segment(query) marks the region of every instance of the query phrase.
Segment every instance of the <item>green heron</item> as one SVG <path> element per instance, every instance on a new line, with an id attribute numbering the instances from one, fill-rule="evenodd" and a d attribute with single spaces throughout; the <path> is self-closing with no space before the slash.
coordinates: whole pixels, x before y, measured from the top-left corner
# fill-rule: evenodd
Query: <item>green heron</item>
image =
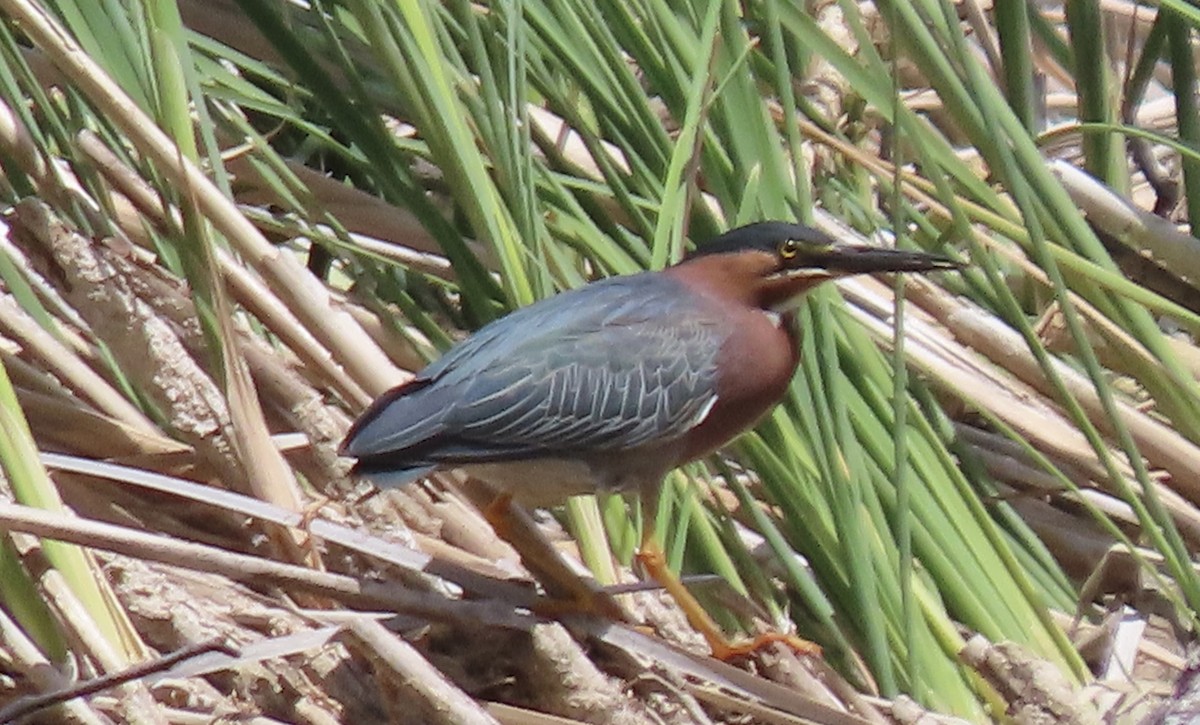
<path id="1" fill-rule="evenodd" d="M 604 279 L 541 301 L 484 326 L 404 384 L 384 394 L 352 425 L 340 453 L 358 459 L 354 471 L 381 486 L 400 485 L 438 469 L 457 468 L 491 485 L 506 510 L 509 497 L 529 506 L 554 505 L 575 494 L 637 491 L 647 512 L 654 512 L 665 475 L 674 468 L 712 453 L 761 419 L 783 397 L 800 359 L 793 311 L 803 294 L 827 280 L 860 273 L 915 272 L 959 268 L 951 259 L 919 252 L 843 244 L 813 228 L 785 222 L 761 222 L 735 229 L 703 244 L 683 261 L 664 270 Z M 716 656 L 727 657 L 742 651 L 727 642 L 717 626 L 665 566 L 651 526 L 646 527 L 639 559 L 679 602 L 695 627 L 705 635 Z"/>

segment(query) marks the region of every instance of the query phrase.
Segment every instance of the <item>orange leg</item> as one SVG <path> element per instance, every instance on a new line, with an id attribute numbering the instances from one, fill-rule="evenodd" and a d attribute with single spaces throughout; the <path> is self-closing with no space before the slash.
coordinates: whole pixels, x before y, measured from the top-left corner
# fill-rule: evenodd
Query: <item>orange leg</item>
<path id="1" fill-rule="evenodd" d="M 714 658 L 725 661 L 752 653 L 769 644 L 777 642 L 787 644 L 799 654 L 820 656 L 821 652 L 820 646 L 794 635 L 775 632 L 761 634 L 745 642 L 730 642 L 719 626 L 675 574 L 668 567 L 662 550 L 655 539 L 651 528 L 647 527 L 638 555 L 639 560 L 651 578 L 661 585 L 675 600 L 684 613 L 692 627 L 705 637 Z"/>
<path id="2" fill-rule="evenodd" d="M 612 596 L 596 588 L 595 583 L 583 578 L 566 564 L 559 552 L 537 535 L 532 524 L 527 525 L 518 519 L 521 514 L 511 508 L 512 496 L 501 492 L 483 510 L 483 515 L 499 536 L 517 550 L 526 566 L 546 587 L 551 597 L 538 603 L 534 608 L 539 614 L 549 617 L 566 614 L 592 613 L 618 621 L 627 621 L 628 615 Z"/>
<path id="3" fill-rule="evenodd" d="M 512 516 L 510 508 L 512 496 L 506 493 L 499 493 L 482 511 L 483 518 L 490 524 L 501 539 L 507 540 L 512 530 Z"/>

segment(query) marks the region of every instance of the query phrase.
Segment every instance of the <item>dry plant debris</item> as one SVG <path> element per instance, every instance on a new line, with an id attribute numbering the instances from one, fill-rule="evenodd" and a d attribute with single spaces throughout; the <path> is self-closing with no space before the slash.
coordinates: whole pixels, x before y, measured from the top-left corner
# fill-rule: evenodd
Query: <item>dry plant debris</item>
<path id="1" fill-rule="evenodd" d="M 471 485 L 442 476 L 415 488 L 360 499 L 334 451 L 352 413 L 419 364 L 426 339 L 416 329 L 395 336 L 382 312 L 306 270 L 291 246 L 269 242 L 262 230 L 289 201 L 249 153 L 228 161 L 239 196 L 231 201 L 81 52 L 35 3 L 5 0 L 0 7 L 36 43 L 28 52 L 47 89 L 77 88 L 110 113 L 131 146 L 119 156 L 91 129 L 69 139 L 98 175 L 86 192 L 62 158 L 44 157 L 15 107 L 0 106 L 0 147 L 26 174 L 35 194 L 9 209 L 1 249 L 42 309 L 28 310 L 10 279 L 0 287 L 0 355 L 68 510 L 56 512 L 0 501 L 0 521 L 58 621 L 67 623 L 78 679 L 113 674 L 120 662 L 48 561 L 38 536 L 85 546 L 136 636 L 132 651 L 165 654 L 216 640 L 231 652 L 183 662 L 164 673 L 34 715 L 31 722 L 200 722 L 204 721 L 511 723 L 950 723 L 909 700 L 876 698 L 868 677 L 850 684 L 826 664 L 772 650 L 737 668 L 699 656 L 676 611 L 653 592 L 618 595 L 619 603 L 657 634 L 594 617 L 539 618 L 529 611 L 538 592 L 579 586 L 556 522 L 524 518 L 523 546 L 498 540 L 471 503 Z M 1120 488 L 1140 489 L 1134 463 L 1115 451 L 1115 479 L 1060 405 L 1023 338 L 982 308 L 933 285 L 912 279 L 907 287 L 910 366 L 935 381 L 955 412 L 955 436 L 997 483 L 993 502 L 1008 501 L 1085 592 L 1078 609 L 1094 614 L 1100 603 L 1113 613 L 1081 648 L 1110 671 L 1085 690 L 1011 643 L 974 640 L 961 654 L 980 673 L 1014 723 L 1087 723 L 1146 717 L 1155 724 L 1196 718 L 1195 655 L 1184 660 L 1171 588 L 1145 572 L 1163 569 Z M 1037 335 L 1059 358 L 1052 365 L 1104 436 L 1124 425 L 1143 455 L 1164 507 L 1192 553 L 1200 546 L 1200 448 L 1168 424 L 1136 377 L 1158 359 L 1079 296 L 1070 295 L 1104 366 L 1133 393 L 1116 404 L 1117 422 L 1069 357 L 1078 352 L 1057 302 L 1043 307 Z M 272 448 L 251 454 L 236 434 L 228 390 L 207 347 L 193 291 L 151 251 L 155 234 L 180 234 L 185 212 L 168 204 L 124 159 L 140 154 L 181 189 L 231 245 L 215 250 L 215 265 L 235 307 L 228 343 L 251 375 Z M 1122 265 L 1185 297 L 1194 294 L 1196 242 L 1170 217 L 1144 211 L 1167 205 L 1161 158 L 1148 158 L 1129 201 L 1078 172 L 1077 142 L 1046 146 L 1052 169 L 1095 225 L 1136 250 Z M 288 162 L 308 191 L 365 249 L 434 278 L 456 281 L 455 269 L 415 214 L 296 162 Z M 832 63 L 817 61 L 797 91 L 850 135 L 802 121 L 801 161 L 816 177 L 837 175 L 850 163 L 890 176 L 879 126 Z M 74 682 L 0 609 L 0 713 L 22 696 L 69 690 Z M 575 123 L 538 107 L 528 109 L 539 134 L 558 139 L 563 166 L 598 184 L 609 167 L 633 168 L 616 145 L 587 145 Z M 843 285 L 851 314 L 879 340 L 890 340 L 896 290 L 874 280 Z M 848 23 L 841 5 L 821 2 L 814 22 L 849 53 L 866 41 L 889 48 L 883 14 L 862 2 L 863 33 Z M 181 10 L 194 29 L 251 53 L 261 38 L 231 33 L 233 4 L 183 2 Z M 955 137 L 960 134 L 916 67 L 904 62 L 897 68 L 905 85 L 923 88 L 902 99 Z M 1044 294 L 1050 280 L 1028 258 L 973 227 L 980 243 Z M 963 28 L 993 64 L 1001 57 L 984 6 L 963 2 Z M 928 182 L 901 168 L 905 194 L 934 220 L 950 219 Z M 299 481 L 252 500 L 265 456 L 283 461 Z M 1048 108 L 1074 107 L 1064 70 L 1044 55 L 1038 64 L 1053 86 Z M 1114 1 L 1104 8 L 1138 34 L 1147 31 L 1145 9 Z M 1200 366 L 1195 339 L 1181 334 L 1170 343 L 1193 377 Z M 524 546 L 556 553 L 554 574 L 523 564 Z M 1159 102 L 1137 109 L 1146 127 L 1175 123 Z M 974 414 L 980 410 L 1015 429 L 1030 446 L 1018 446 Z M 434 202 L 449 206 L 438 170 L 424 169 Z M 1105 530 L 1079 512 L 1104 510 L 1118 526 Z M 493 248 L 472 240 L 467 247 L 494 270 Z M 680 130 L 660 99 L 653 100 L 668 130 Z M 388 118 L 398 137 L 413 138 L 413 127 Z M 298 512 L 304 502 L 325 503 L 314 519 Z M 786 110 L 772 97 L 767 111 L 779 121 Z M 1039 459 L 1048 459 L 1064 477 L 1047 475 Z"/>

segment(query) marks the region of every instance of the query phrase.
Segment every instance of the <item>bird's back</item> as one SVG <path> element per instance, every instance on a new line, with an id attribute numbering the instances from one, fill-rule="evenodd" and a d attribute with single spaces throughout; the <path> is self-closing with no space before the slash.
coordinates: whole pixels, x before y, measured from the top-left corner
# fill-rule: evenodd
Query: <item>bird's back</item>
<path id="1" fill-rule="evenodd" d="M 488 325 L 454 347 L 410 381 L 377 400 L 352 427 L 341 453 L 359 459 L 358 470 L 367 473 L 386 472 L 403 480 L 437 467 L 543 458 L 613 454 L 677 440 L 700 423 L 716 401 L 717 354 L 727 334 L 718 315 L 704 299 L 696 299 L 677 281 L 663 275 L 641 274 L 600 281 L 526 307 Z"/>

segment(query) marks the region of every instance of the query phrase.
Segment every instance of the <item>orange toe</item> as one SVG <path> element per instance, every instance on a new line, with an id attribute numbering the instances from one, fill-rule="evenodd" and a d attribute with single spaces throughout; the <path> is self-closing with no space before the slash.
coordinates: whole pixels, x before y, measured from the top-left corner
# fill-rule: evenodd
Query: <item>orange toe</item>
<path id="1" fill-rule="evenodd" d="M 714 658 L 725 661 L 752 654 L 771 644 L 780 643 L 787 645 L 798 655 L 820 657 L 823 651 L 819 645 L 795 635 L 778 632 L 763 633 L 743 642 L 729 642 L 723 638 L 719 641 L 708 640 Z"/>

